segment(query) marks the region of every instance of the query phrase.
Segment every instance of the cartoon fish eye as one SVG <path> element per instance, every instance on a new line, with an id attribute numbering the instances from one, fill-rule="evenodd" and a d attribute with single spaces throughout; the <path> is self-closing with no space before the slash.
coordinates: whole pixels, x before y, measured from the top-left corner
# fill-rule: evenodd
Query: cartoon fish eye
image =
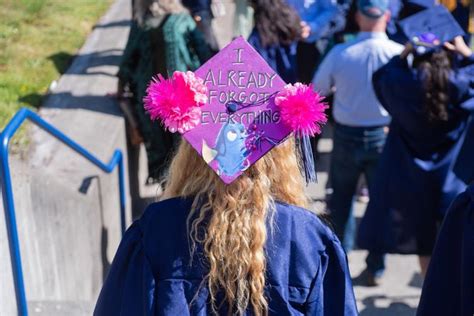
<path id="1" fill-rule="evenodd" d="M 238 135 L 237 134 L 236 132 L 231 130 L 232 131 L 228 131 L 226 135 L 227 139 L 227 140 L 232 142 L 236 140 Z"/>

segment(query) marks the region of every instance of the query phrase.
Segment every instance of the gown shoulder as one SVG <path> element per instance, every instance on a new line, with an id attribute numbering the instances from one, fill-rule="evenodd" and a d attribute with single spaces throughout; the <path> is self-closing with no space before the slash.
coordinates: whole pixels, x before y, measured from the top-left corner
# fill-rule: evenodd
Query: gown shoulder
<path id="1" fill-rule="evenodd" d="M 140 221 L 135 221 L 127 231 L 122 239 L 107 276 L 100 294 L 93 315 L 153 315 L 155 279 L 152 272 L 150 263 L 144 250 L 142 241 L 143 233 L 140 225 Z"/>
<path id="2" fill-rule="evenodd" d="M 418 316 L 439 315 L 474 315 L 474 309 L 474 195 L 474 183 L 469 186 L 465 192 L 459 195 L 448 210 L 440 231 L 425 279 L 417 313 Z"/>
<path id="3" fill-rule="evenodd" d="M 207 271 L 202 252 L 198 245 L 196 257 L 190 257 L 186 223 L 193 201 L 192 199 L 173 198 L 152 204 L 147 208 L 142 217 L 128 229 L 120 245 L 96 305 L 95 315 L 211 315 L 209 304 L 209 292 L 202 282 Z M 357 311 L 346 256 L 336 236 L 316 215 L 307 210 L 291 205 L 277 202 L 272 218 L 268 224 L 268 236 L 265 248 L 267 262 L 265 291 L 268 298 L 270 315 L 357 315 Z M 250 311 L 244 315 L 253 315 Z"/>

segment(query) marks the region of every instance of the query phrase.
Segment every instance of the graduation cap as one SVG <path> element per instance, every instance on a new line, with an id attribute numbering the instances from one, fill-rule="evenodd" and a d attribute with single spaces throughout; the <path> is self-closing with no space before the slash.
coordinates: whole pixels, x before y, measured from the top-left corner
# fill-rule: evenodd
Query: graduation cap
<path id="1" fill-rule="evenodd" d="M 145 108 L 153 119 L 159 119 L 170 132 L 179 132 L 203 158 L 225 183 L 230 183 L 275 146 L 282 142 L 292 133 L 301 139 L 299 143 L 303 152 L 302 158 L 308 182 L 315 180 L 314 163 L 308 137 L 321 132 L 319 125 L 326 122 L 324 111 L 327 107 L 320 96 L 309 86 L 301 84 L 287 85 L 244 38 L 239 37 L 224 48 L 195 72 L 175 72 L 171 78 L 166 80 L 161 75 L 154 79 L 149 86 L 144 100 Z"/>
<path id="2" fill-rule="evenodd" d="M 409 0 L 404 2 L 400 11 L 398 15 L 398 20 L 402 20 L 410 16 L 426 9 L 434 6 L 437 5 L 436 0 Z"/>
<path id="3" fill-rule="evenodd" d="M 456 21 L 450 12 L 443 5 L 439 5 L 429 8 L 402 20 L 399 23 L 403 32 L 408 39 L 414 46 L 417 54 L 424 54 L 432 51 L 437 48 L 442 46 L 446 42 L 453 40 L 457 36 L 465 34 L 462 28 Z"/>

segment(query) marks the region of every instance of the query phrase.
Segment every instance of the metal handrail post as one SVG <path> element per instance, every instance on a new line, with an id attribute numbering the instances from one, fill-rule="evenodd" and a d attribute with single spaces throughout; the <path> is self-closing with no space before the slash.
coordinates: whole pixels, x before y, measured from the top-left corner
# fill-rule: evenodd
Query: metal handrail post
<path id="1" fill-rule="evenodd" d="M 2 188 L 7 230 L 13 275 L 15 284 L 15 290 L 18 312 L 20 316 L 24 316 L 28 315 L 27 303 L 24 282 L 21 256 L 13 194 L 8 157 L 9 142 L 11 138 L 26 119 L 29 120 L 95 165 L 105 172 L 110 174 L 118 164 L 118 174 L 120 205 L 120 211 L 121 231 L 123 236 L 126 226 L 126 218 L 125 213 L 126 207 L 125 178 L 124 161 L 122 152 L 117 149 L 114 153 L 108 164 L 105 164 L 80 145 L 72 140 L 56 128 L 45 121 L 35 113 L 25 108 L 23 108 L 12 118 L 0 135 L 1 145 L 0 152 L 1 156 L 0 163 L 0 171 Z"/>
<path id="2" fill-rule="evenodd" d="M 11 130 L 7 127 L 1 134 L 1 177 L 3 198 L 3 202 L 5 213 L 5 218 L 9 243 L 12 270 L 14 283 L 15 283 L 15 291 L 18 313 L 20 316 L 24 315 L 28 315 L 26 296 L 23 277 L 22 264 L 16 218 L 12 186 L 8 158 L 8 148 L 10 136 L 7 132 Z M 18 113 L 19 115 L 14 118 L 18 120 L 20 125 L 25 118 L 24 113 Z M 13 129 L 13 133 L 15 132 L 17 128 Z"/>
<path id="3" fill-rule="evenodd" d="M 125 182 L 125 178 L 124 161 L 122 152 L 118 150 L 117 149 L 115 153 L 119 156 L 118 169 L 119 184 L 120 204 L 121 226 L 122 236 L 124 235 L 126 228 L 126 203 Z"/>

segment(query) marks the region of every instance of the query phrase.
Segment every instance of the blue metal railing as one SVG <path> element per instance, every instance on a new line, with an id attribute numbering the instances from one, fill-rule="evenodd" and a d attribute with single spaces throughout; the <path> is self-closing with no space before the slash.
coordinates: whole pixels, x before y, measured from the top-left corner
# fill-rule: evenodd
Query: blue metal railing
<path id="1" fill-rule="evenodd" d="M 121 229 L 123 234 L 125 230 L 125 186 L 123 156 L 121 150 L 115 150 L 113 155 L 108 164 L 103 163 L 88 151 L 65 135 L 53 126 L 42 119 L 35 113 L 27 109 L 23 108 L 13 117 L 0 135 L 1 142 L 0 155 L 0 178 L 2 189 L 6 222 L 11 258 L 11 262 L 15 286 L 15 291 L 18 310 L 19 315 L 28 315 L 27 304 L 23 275 L 21 258 L 13 195 L 11 179 L 8 158 L 8 150 L 10 139 L 15 133 L 25 120 L 29 120 L 72 149 L 98 167 L 107 173 L 111 173 L 118 164 L 118 169 L 120 201 L 120 209 Z"/>

